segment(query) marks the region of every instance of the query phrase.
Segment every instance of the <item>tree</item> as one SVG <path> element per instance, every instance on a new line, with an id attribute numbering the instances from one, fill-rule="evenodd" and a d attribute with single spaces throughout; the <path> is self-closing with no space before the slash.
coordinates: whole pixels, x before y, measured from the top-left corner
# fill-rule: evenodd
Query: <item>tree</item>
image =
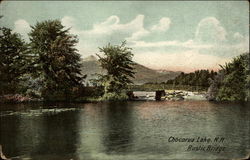
<path id="1" fill-rule="evenodd" d="M 18 33 L 12 33 L 11 29 L 5 27 L 1 27 L 0 30 L 0 91 L 1 89 L 0 94 L 16 93 L 18 88 L 18 85 L 20 81 L 21 75 L 25 73 L 27 69 L 26 57 L 27 51 L 27 45 Z"/>
<path id="2" fill-rule="evenodd" d="M 234 58 L 232 62 L 229 63 L 224 66 L 220 66 L 222 67 L 222 72 L 224 72 L 225 76 L 223 80 L 222 79 L 222 84 L 220 88 L 219 89 L 217 97 L 218 100 L 227 101 L 244 101 L 246 97 L 246 81 L 247 77 L 246 72 L 246 66 L 245 62 L 249 59 L 249 54 L 243 54 L 239 56 Z"/>
<path id="3" fill-rule="evenodd" d="M 73 88 L 81 85 L 83 80 L 84 76 L 81 75 L 80 64 L 80 56 L 75 46 L 79 42 L 76 36 L 69 34 L 69 29 L 65 29 L 59 20 L 49 20 L 47 21 L 39 22 L 35 25 L 31 26 L 32 30 L 29 34 L 31 43 L 31 47 L 33 54 L 37 56 L 34 63 L 34 67 L 38 76 L 43 80 L 43 91 L 42 96 L 48 99 L 47 95 L 51 95 L 51 93 L 56 91 L 63 94 L 64 96 L 68 96 L 72 92 Z"/>
<path id="4" fill-rule="evenodd" d="M 208 92 L 208 96 L 211 100 L 224 101 L 240 101 L 249 100 L 249 86 L 250 88 L 249 81 L 249 75 L 250 77 L 249 68 L 249 53 L 246 53 L 234 58 L 231 63 L 227 63 L 223 66 L 221 66 L 221 70 L 219 72 L 211 82 L 212 82 L 209 88 Z"/>
<path id="5" fill-rule="evenodd" d="M 214 77 L 216 74 L 217 73 L 213 71 L 209 72 L 209 70 L 196 70 L 196 71 L 189 73 L 185 73 L 183 72 L 174 79 L 171 81 L 166 82 L 172 84 L 175 82 L 175 84 L 180 85 L 185 85 L 194 86 L 198 87 L 198 86 L 202 87 L 207 88 L 209 87 L 209 83 L 208 83 L 210 78 L 214 78 Z"/>
<path id="6" fill-rule="evenodd" d="M 245 57 L 243 61 L 243 65 L 245 69 L 244 72 L 245 76 L 246 74 L 245 85 L 245 92 L 246 96 L 245 99 L 246 101 L 250 101 L 250 53 L 245 53 L 245 55 L 244 53 Z"/>
<path id="7" fill-rule="evenodd" d="M 217 97 L 220 86 L 221 87 L 223 79 L 224 79 L 225 75 L 223 71 L 221 69 L 218 73 L 218 74 L 215 75 L 214 78 L 209 78 L 209 83 L 210 85 L 207 92 L 206 98 L 211 101 L 218 100 Z"/>
<path id="8" fill-rule="evenodd" d="M 99 48 L 101 53 L 103 53 L 103 56 L 97 55 L 99 58 L 99 62 L 101 63 L 101 67 L 107 70 L 107 75 L 100 75 L 100 80 L 102 84 L 104 87 L 104 98 L 109 99 L 120 99 L 118 98 L 124 96 L 124 90 L 127 89 L 128 85 L 132 83 L 131 78 L 134 78 L 135 71 L 134 73 L 133 68 L 134 70 L 133 65 L 135 64 L 132 60 L 133 55 L 131 51 L 132 49 L 125 46 L 127 42 L 124 42 L 120 45 L 112 45 L 108 44 L 108 45 L 102 48 Z"/>

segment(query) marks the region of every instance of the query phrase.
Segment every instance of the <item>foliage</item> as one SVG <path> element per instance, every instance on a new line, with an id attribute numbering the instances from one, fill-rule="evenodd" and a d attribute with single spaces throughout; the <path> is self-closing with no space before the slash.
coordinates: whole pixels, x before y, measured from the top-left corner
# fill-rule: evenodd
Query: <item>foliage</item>
<path id="1" fill-rule="evenodd" d="M 241 101 L 248 100 L 250 99 L 249 94 L 249 74 L 249 53 L 246 53 L 234 58 L 231 63 L 227 63 L 223 66 L 221 66 L 221 70 L 220 70 L 218 75 L 213 79 L 209 89 L 208 92 L 212 96 L 209 98 L 213 100 L 224 101 Z M 211 94 L 212 90 L 215 93 Z"/>
<path id="2" fill-rule="evenodd" d="M 107 75 L 99 75 L 99 81 L 100 85 L 104 86 L 104 99 L 118 99 L 119 95 L 121 99 L 123 99 L 125 94 L 124 95 L 124 90 L 127 89 L 128 85 L 132 83 L 131 78 L 134 78 L 135 71 L 134 73 L 133 69 L 133 65 L 135 64 L 132 60 L 133 55 L 131 51 L 131 48 L 125 47 L 126 43 L 124 42 L 120 45 L 116 45 L 114 46 L 109 44 L 103 48 L 99 48 L 101 53 L 103 53 L 103 56 L 97 55 L 99 58 L 99 62 L 101 63 L 101 67 L 107 70 Z"/>
<path id="3" fill-rule="evenodd" d="M 32 76 L 37 77 L 42 80 L 43 84 L 42 96 L 45 98 L 52 92 L 57 92 L 63 96 L 66 96 L 66 99 L 69 96 L 73 89 L 81 85 L 83 80 L 84 76 L 81 75 L 80 64 L 80 57 L 75 46 L 78 41 L 77 37 L 73 35 L 69 34 L 69 29 L 65 29 L 59 20 L 49 20 L 47 21 L 39 22 L 35 25 L 30 27 L 33 28 L 29 34 L 31 43 L 32 52 L 35 56 L 34 65 L 35 74 Z"/>
<path id="4" fill-rule="evenodd" d="M 118 94 L 113 92 L 108 92 L 110 93 L 105 93 L 102 98 L 102 100 L 107 101 L 105 100 L 112 101 L 118 101 L 127 100 L 128 99 L 128 95 L 124 92 Z"/>
<path id="5" fill-rule="evenodd" d="M 101 97 L 104 93 L 103 87 L 101 86 L 85 86 L 84 88 L 83 86 L 79 92 L 79 96 L 90 97 Z"/>
<path id="6" fill-rule="evenodd" d="M 20 92 L 28 96 L 35 98 L 41 98 L 41 92 L 43 88 L 43 83 L 42 79 L 39 78 L 41 77 L 32 77 L 31 75 L 35 73 L 31 73 L 27 72 L 29 73 L 24 74 L 21 78 L 20 86 L 23 86 L 20 88 Z"/>
<path id="7" fill-rule="evenodd" d="M 12 33 L 11 29 L 3 27 L 1 27 L 0 30 L 0 90 L 1 90 L 0 94 L 4 94 L 13 93 L 17 92 L 20 80 L 20 78 L 23 74 L 27 72 L 28 69 L 27 64 L 28 66 L 27 59 L 27 45 L 18 33 Z"/>
<path id="8" fill-rule="evenodd" d="M 180 85 L 200 86 L 203 87 L 209 87 L 209 79 L 214 77 L 217 73 L 212 70 L 213 71 L 205 70 L 197 70 L 197 71 L 189 73 L 183 73 L 183 72 L 173 80 L 171 80 L 167 81 L 167 84 Z"/>
<path id="9" fill-rule="evenodd" d="M 207 92 L 206 98 L 209 100 L 215 100 L 216 95 L 217 96 L 219 89 L 222 84 L 222 80 L 223 80 L 225 75 L 224 72 L 220 71 L 219 71 L 217 75 L 215 75 L 213 79 L 211 77 L 209 80 L 210 85 Z"/>
<path id="10" fill-rule="evenodd" d="M 243 57 L 244 74 L 245 76 L 245 97 L 246 95 L 245 99 L 246 101 L 250 101 L 250 55 L 249 55 L 250 53 L 246 53 L 242 55 Z"/>
<path id="11" fill-rule="evenodd" d="M 136 91 L 148 91 L 165 90 L 181 90 L 197 92 L 203 92 L 207 90 L 207 88 L 206 87 L 198 86 L 182 85 L 177 85 L 162 83 L 145 83 L 147 84 L 137 85 L 131 85 L 129 86 L 129 90 Z"/>

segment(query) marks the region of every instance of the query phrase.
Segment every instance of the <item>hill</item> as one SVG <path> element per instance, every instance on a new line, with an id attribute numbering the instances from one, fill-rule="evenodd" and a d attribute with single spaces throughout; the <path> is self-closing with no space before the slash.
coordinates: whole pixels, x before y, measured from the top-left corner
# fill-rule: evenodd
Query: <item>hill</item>
<path id="1" fill-rule="evenodd" d="M 135 79 L 132 81 L 136 84 L 142 84 L 151 82 L 154 83 L 159 82 L 157 83 L 164 82 L 165 82 L 170 79 L 173 79 L 178 76 L 181 72 L 176 72 L 163 70 L 159 71 L 151 69 L 140 64 L 136 63 L 136 65 L 134 66 L 136 74 L 135 75 Z M 98 77 L 94 74 L 105 74 L 106 72 L 105 70 L 101 68 L 100 64 L 95 56 L 90 56 L 83 59 L 82 60 L 82 72 L 83 74 L 87 74 L 87 78 L 86 81 L 88 81 L 91 79 L 97 78 Z"/>

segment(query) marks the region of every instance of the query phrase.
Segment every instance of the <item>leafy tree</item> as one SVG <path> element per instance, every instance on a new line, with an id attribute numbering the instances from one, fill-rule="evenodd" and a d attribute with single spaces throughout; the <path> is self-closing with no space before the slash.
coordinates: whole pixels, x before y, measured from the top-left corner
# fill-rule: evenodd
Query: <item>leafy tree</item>
<path id="1" fill-rule="evenodd" d="M 65 29 L 59 20 L 49 20 L 47 21 L 39 22 L 35 25 L 31 26 L 32 30 L 29 34 L 31 43 L 31 47 L 33 54 L 37 57 L 34 61 L 34 70 L 38 73 L 34 76 L 39 76 L 43 83 L 43 91 L 42 96 L 48 99 L 47 95 L 51 95 L 51 93 L 56 91 L 66 97 L 72 92 L 74 88 L 80 86 L 84 77 L 81 75 L 80 64 L 80 57 L 75 46 L 78 42 L 78 40 L 76 36 L 69 34 L 69 29 Z"/>
<path id="2" fill-rule="evenodd" d="M 219 72 L 211 82 L 211 84 L 208 90 L 208 97 L 210 100 L 225 101 L 241 101 L 248 100 L 250 99 L 249 92 L 250 87 L 249 78 L 250 74 L 249 69 L 249 53 L 246 53 L 234 58 L 231 63 L 227 63 L 223 66 L 221 66 L 221 70 Z"/>
<path id="3" fill-rule="evenodd" d="M 173 80 L 168 80 L 168 84 L 185 85 L 195 86 L 199 86 L 208 88 L 209 86 L 209 78 L 213 78 L 216 74 L 217 73 L 213 71 L 209 72 L 209 70 L 196 70 L 195 72 L 187 73 L 183 73 L 183 72 Z"/>
<path id="4" fill-rule="evenodd" d="M 26 61 L 27 51 L 27 45 L 18 33 L 12 33 L 11 29 L 5 27 L 1 27 L 0 30 L 0 94 L 15 93 L 17 92 L 19 82 L 22 75 L 27 72 L 27 65 Z"/>
<path id="5" fill-rule="evenodd" d="M 243 60 L 243 65 L 245 69 L 244 72 L 245 76 L 246 74 L 245 85 L 245 92 L 246 96 L 245 100 L 250 101 L 250 55 L 249 55 L 250 53 L 246 53 L 245 56 L 245 58 Z"/>
<path id="6" fill-rule="evenodd" d="M 222 84 L 218 91 L 217 99 L 219 100 L 226 101 L 244 101 L 246 97 L 246 90 L 248 90 L 250 89 L 245 87 L 247 87 L 246 84 L 247 77 L 249 76 L 249 73 L 247 73 L 247 66 L 249 62 L 249 54 L 243 54 L 239 56 L 233 59 L 234 60 L 230 63 L 225 64 L 227 65 L 222 66 L 222 71 L 225 75 L 225 76 L 222 81 Z"/>
<path id="7" fill-rule="evenodd" d="M 104 87 L 104 92 L 105 90 L 104 97 L 106 99 L 115 99 L 126 98 L 123 91 L 127 89 L 128 85 L 132 83 L 131 78 L 134 78 L 135 71 L 134 73 L 133 68 L 134 63 L 132 60 L 133 55 L 131 51 L 131 48 L 126 47 L 126 42 L 124 42 L 120 45 L 112 45 L 108 44 L 108 45 L 102 48 L 98 48 L 101 50 L 99 51 L 103 53 L 103 56 L 97 55 L 99 58 L 99 62 L 101 63 L 101 67 L 102 67 L 107 70 L 107 75 L 100 75 L 100 79 L 99 80 Z"/>

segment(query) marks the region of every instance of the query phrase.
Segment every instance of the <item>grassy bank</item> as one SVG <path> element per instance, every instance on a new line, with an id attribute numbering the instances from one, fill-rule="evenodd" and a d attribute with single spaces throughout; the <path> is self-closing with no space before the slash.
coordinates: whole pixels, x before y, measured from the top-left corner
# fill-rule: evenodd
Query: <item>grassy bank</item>
<path id="1" fill-rule="evenodd" d="M 92 102 L 109 101 L 121 101 L 128 100 L 128 98 L 124 98 L 126 95 L 121 96 L 120 100 L 119 97 L 112 98 L 108 98 L 113 96 L 108 95 L 104 96 L 103 88 L 97 87 L 85 87 L 84 89 L 79 92 L 73 95 L 67 96 L 57 93 L 54 92 L 50 94 L 46 95 L 46 98 L 38 97 L 32 97 L 31 95 L 17 94 L 9 94 L 0 96 L 0 103 L 17 103 L 38 102 L 67 102 L 86 103 Z M 146 91 L 167 90 L 181 90 L 195 92 L 204 92 L 208 89 L 207 88 L 196 86 L 181 85 L 175 86 L 167 84 L 145 84 L 141 85 L 130 85 L 127 91 Z"/>

